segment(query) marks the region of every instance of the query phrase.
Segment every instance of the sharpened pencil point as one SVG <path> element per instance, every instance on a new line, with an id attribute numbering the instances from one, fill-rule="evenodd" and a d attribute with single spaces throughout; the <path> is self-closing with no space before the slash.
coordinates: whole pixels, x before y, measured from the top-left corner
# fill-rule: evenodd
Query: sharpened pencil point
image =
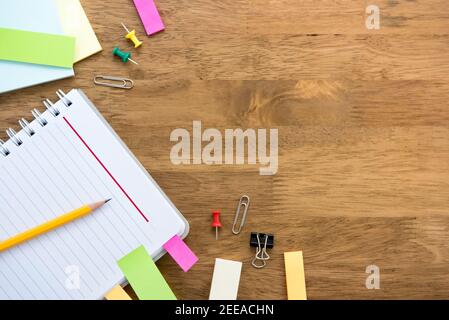
<path id="1" fill-rule="evenodd" d="M 105 203 L 109 202 L 112 198 L 110 198 L 106 200 L 105 199 Z"/>

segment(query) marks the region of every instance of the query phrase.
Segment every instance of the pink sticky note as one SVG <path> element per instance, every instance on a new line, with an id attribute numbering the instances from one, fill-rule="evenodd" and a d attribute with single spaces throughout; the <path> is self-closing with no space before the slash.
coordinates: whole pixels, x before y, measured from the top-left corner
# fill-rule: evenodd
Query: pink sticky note
<path id="1" fill-rule="evenodd" d="M 197 256 L 196 256 L 179 236 L 175 235 L 168 241 L 162 246 L 178 264 L 182 268 L 184 272 L 187 272 L 198 260 Z"/>
<path id="2" fill-rule="evenodd" d="M 164 25 L 159 14 L 155 4 L 153 0 L 133 0 L 142 22 L 146 31 L 147 35 L 151 35 L 160 31 L 164 30 Z"/>

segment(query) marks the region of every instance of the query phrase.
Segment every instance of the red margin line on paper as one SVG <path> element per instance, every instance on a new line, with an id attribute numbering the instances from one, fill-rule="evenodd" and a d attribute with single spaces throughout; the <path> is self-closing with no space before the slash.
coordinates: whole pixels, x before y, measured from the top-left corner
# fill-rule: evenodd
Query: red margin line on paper
<path id="1" fill-rule="evenodd" d="M 89 151 L 98 162 L 103 168 L 119 188 L 132 204 L 140 214 L 145 220 L 147 222 L 149 222 L 149 220 L 135 203 L 132 199 L 119 183 L 106 167 L 93 151 L 77 131 L 66 118 L 67 117 L 63 117 L 63 118 L 68 125 Z"/>

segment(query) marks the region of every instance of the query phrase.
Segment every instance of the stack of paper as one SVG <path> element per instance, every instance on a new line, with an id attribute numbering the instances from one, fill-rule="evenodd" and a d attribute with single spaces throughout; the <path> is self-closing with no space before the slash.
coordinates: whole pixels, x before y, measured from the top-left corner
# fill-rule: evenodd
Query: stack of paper
<path id="1" fill-rule="evenodd" d="M 63 35 L 75 37 L 75 49 L 73 62 L 77 62 L 101 50 L 100 45 L 87 18 L 79 0 L 16 0 L 12 1 L 0 1 L 0 28 L 4 28 L 58 35 Z M 39 64 L 24 60 L 16 59 L 10 56 L 9 61 L 0 60 L 0 93 L 6 92 L 38 84 L 74 76 L 74 71 L 72 67 L 61 67 L 49 64 Z"/>

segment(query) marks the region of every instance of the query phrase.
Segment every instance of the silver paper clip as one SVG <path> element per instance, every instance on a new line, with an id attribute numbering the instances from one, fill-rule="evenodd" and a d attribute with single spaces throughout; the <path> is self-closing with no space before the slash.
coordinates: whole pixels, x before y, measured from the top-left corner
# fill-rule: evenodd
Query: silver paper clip
<path id="1" fill-rule="evenodd" d="M 94 77 L 94 83 L 98 85 L 110 87 L 126 89 L 130 89 L 134 87 L 134 82 L 130 79 L 118 77 L 98 75 Z M 103 81 L 105 80 L 110 80 L 108 81 Z"/>
<path id="2" fill-rule="evenodd" d="M 240 199 L 240 200 L 237 207 L 235 216 L 234 221 L 232 227 L 232 233 L 236 235 L 240 233 L 245 223 L 246 217 L 250 202 L 250 200 L 249 196 L 245 195 L 243 195 Z M 243 212 L 240 224 L 240 225 L 236 230 L 236 226 L 240 215 L 240 211 L 242 207 L 243 208 Z"/>

